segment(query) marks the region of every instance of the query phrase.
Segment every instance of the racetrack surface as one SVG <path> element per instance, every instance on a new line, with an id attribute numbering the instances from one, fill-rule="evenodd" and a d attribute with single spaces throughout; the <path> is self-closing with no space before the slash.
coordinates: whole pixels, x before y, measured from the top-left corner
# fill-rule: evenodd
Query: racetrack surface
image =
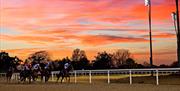
<path id="1" fill-rule="evenodd" d="M 56 83 L 45 83 L 47 84 L 41 83 L 43 84 L 0 84 L 0 91 L 180 91 L 180 85 L 158 85 L 160 86 L 149 84 L 131 84 L 133 85 L 125 84 L 104 84 L 90 84 L 86 83 L 81 84 L 81 83 L 76 84 L 72 83 L 62 83 L 64 84 Z"/>
<path id="2" fill-rule="evenodd" d="M 5 79 L 6 78 L 0 78 L 0 91 L 180 91 L 180 76 L 161 76 L 159 77 L 160 85 L 156 85 L 156 81 L 155 76 L 151 77 L 152 76 L 137 76 L 137 75 L 133 77 L 133 84 L 131 85 L 129 85 L 129 77 L 120 75 L 122 76 L 117 75 L 113 76 L 112 74 L 111 78 L 111 82 L 109 85 L 107 82 L 107 76 L 93 76 L 92 78 L 92 82 L 90 85 L 89 80 L 89 76 L 78 76 L 77 78 L 77 82 L 75 85 L 74 80 L 73 76 L 70 83 L 66 82 L 66 81 L 62 83 L 57 83 L 54 81 L 50 81 L 46 83 L 39 81 L 29 84 L 27 83 L 29 82 L 23 83 L 18 83 L 18 81 L 14 80 L 11 81 L 11 83 L 7 83 Z"/>

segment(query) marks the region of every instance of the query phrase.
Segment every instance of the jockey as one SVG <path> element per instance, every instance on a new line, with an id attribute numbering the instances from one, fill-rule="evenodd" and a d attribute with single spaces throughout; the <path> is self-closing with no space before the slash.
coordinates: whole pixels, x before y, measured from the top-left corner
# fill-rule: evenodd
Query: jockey
<path id="1" fill-rule="evenodd" d="M 33 70 L 37 70 L 40 66 L 40 64 L 38 63 L 33 66 Z"/>
<path id="2" fill-rule="evenodd" d="M 24 70 L 30 70 L 30 65 L 26 64 L 24 64 Z"/>
<path id="3" fill-rule="evenodd" d="M 50 62 L 47 62 L 46 66 L 45 64 L 45 69 L 49 69 L 48 68 L 50 64 Z"/>
<path id="4" fill-rule="evenodd" d="M 64 68 L 65 70 L 68 69 L 68 68 L 70 64 L 67 62 L 64 64 Z"/>

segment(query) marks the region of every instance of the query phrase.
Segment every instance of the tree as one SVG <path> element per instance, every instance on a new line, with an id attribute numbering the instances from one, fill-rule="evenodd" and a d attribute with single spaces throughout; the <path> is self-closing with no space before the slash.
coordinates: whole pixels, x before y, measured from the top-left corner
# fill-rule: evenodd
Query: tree
<path id="1" fill-rule="evenodd" d="M 87 58 L 86 54 L 84 50 L 76 49 L 75 49 L 72 54 L 72 61 L 79 61 L 84 58 Z"/>
<path id="2" fill-rule="evenodd" d="M 59 66 L 61 65 L 58 63 L 62 61 L 59 59 L 52 61 L 52 65 L 54 69 L 52 70 L 57 71 L 61 68 Z"/>
<path id="3" fill-rule="evenodd" d="M 158 66 L 160 67 L 158 68 L 168 68 L 169 66 L 164 64 L 162 64 Z"/>
<path id="4" fill-rule="evenodd" d="M 171 67 L 178 67 L 178 61 L 174 61 L 170 66 Z"/>
<path id="5" fill-rule="evenodd" d="M 128 51 L 130 50 L 122 49 L 118 49 L 117 51 L 113 53 L 112 58 L 112 62 L 114 67 L 119 67 L 125 64 L 127 59 L 130 58 L 130 54 L 132 54 Z"/>
<path id="6" fill-rule="evenodd" d="M 76 49 L 75 49 L 72 54 L 72 64 L 74 68 L 74 69 L 79 70 L 85 69 L 89 69 L 90 64 L 88 59 L 87 58 L 86 54 L 84 50 Z"/>
<path id="7" fill-rule="evenodd" d="M 4 71 L 3 72 L 8 70 L 9 67 L 11 67 L 15 68 L 16 71 L 16 66 L 20 64 L 20 62 L 22 62 L 22 60 L 20 60 L 17 56 L 13 57 L 11 57 L 10 58 L 9 53 L 4 52 L 0 52 L 0 71 Z"/>
<path id="8" fill-rule="evenodd" d="M 95 56 L 95 60 L 93 64 L 93 67 L 96 69 L 107 69 L 111 68 L 112 62 L 112 55 L 104 51 L 105 52 L 100 52 L 96 55 L 98 56 Z"/>
<path id="9" fill-rule="evenodd" d="M 4 71 L 7 70 L 8 65 L 9 63 L 8 59 L 10 58 L 8 53 L 4 52 L 0 52 L 0 71 Z"/>
<path id="10" fill-rule="evenodd" d="M 84 57 L 80 59 L 81 60 L 77 62 L 78 64 L 78 69 L 82 69 L 80 70 L 85 69 L 89 69 L 90 65 L 89 60 L 85 57 Z"/>
<path id="11" fill-rule="evenodd" d="M 46 51 L 40 51 L 36 52 L 32 54 L 28 57 L 29 58 L 25 60 L 29 63 L 29 62 L 32 63 L 30 62 L 35 63 L 43 63 L 49 61 L 50 61 L 50 57 L 48 52 Z"/>
<path id="12" fill-rule="evenodd" d="M 127 59 L 125 64 L 127 65 L 127 68 L 136 68 L 137 67 L 137 63 L 135 62 L 136 61 L 131 58 L 129 58 Z"/>
<path id="13" fill-rule="evenodd" d="M 75 49 L 72 54 L 72 61 L 79 61 L 79 56 L 80 58 L 79 54 L 80 56 L 80 49 Z"/>

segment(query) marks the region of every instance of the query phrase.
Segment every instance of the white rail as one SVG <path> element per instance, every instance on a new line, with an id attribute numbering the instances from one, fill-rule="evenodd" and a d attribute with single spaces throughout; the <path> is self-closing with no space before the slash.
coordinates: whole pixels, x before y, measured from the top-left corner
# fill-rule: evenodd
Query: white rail
<path id="1" fill-rule="evenodd" d="M 132 74 L 136 74 L 140 73 L 144 74 L 149 73 L 149 75 L 152 71 L 156 76 L 156 85 L 159 85 L 159 73 L 166 73 L 164 74 L 169 73 L 176 73 L 180 72 L 180 68 L 152 68 L 148 69 L 114 69 L 98 70 L 75 70 L 71 72 L 70 73 L 74 75 L 75 81 L 73 82 L 77 83 L 77 74 L 81 75 L 84 74 L 89 74 L 89 81 L 90 85 L 92 82 L 92 78 L 93 74 L 103 74 L 107 75 L 107 83 L 110 84 L 110 74 L 116 73 L 119 74 L 129 74 L 129 84 L 130 84 L 134 83 L 132 81 Z M 53 71 L 52 74 L 57 74 L 60 72 L 58 71 Z M 52 78 L 53 80 L 55 79 L 53 78 Z"/>
<path id="2" fill-rule="evenodd" d="M 146 73 L 150 74 L 152 71 L 156 76 L 156 85 L 159 85 L 159 73 L 169 74 L 170 73 L 178 73 L 180 72 L 180 68 L 150 68 L 148 69 L 114 69 L 98 70 L 75 70 L 70 72 L 70 74 L 74 76 L 74 82 L 77 83 L 77 75 L 82 75 L 84 74 L 89 75 L 89 81 L 90 85 L 92 82 L 92 78 L 93 74 L 100 74 L 107 75 L 107 83 L 110 84 L 110 75 L 113 74 L 129 74 L 129 84 L 130 84 L 134 83 L 132 81 L 132 74 L 148 74 Z M 59 73 L 59 71 L 52 71 L 51 78 L 52 81 L 56 80 L 54 79 L 55 75 Z M 18 79 L 19 75 L 19 73 L 14 73 L 12 78 L 14 79 Z M 7 74 L 3 73 L 0 73 L 0 77 L 4 76 Z"/>

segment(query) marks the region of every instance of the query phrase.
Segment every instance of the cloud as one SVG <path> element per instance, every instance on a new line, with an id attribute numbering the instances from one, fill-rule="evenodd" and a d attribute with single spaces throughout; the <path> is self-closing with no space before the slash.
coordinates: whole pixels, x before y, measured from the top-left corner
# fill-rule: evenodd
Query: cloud
<path id="1" fill-rule="evenodd" d="M 76 38 L 80 39 L 82 44 L 87 45 L 91 45 L 95 46 L 99 45 L 103 45 L 117 43 L 132 43 L 143 42 L 147 42 L 147 40 L 142 38 L 138 38 L 128 37 L 122 37 L 116 36 L 102 35 L 89 35 L 85 36 L 80 36 Z"/>
<path id="2" fill-rule="evenodd" d="M 47 45 L 53 42 L 59 42 L 57 41 L 62 42 L 64 41 L 60 38 L 54 37 L 43 36 L 39 36 L 25 35 L 15 35 L 17 36 L 13 35 L 1 35 L 1 39 L 3 40 L 14 41 L 24 41 L 31 44 L 43 45 Z"/>
<path id="3" fill-rule="evenodd" d="M 176 34 L 170 33 L 158 33 L 160 34 L 155 34 L 151 36 L 154 38 L 175 38 L 176 36 Z M 146 35 L 142 37 L 148 38 L 150 36 Z"/>
<path id="4" fill-rule="evenodd" d="M 14 41 L 13 43 L 17 41 L 22 41 L 28 44 L 32 44 L 32 48 L 41 47 L 51 48 L 64 48 L 68 47 L 73 48 L 78 47 L 82 48 L 86 47 L 99 46 L 119 43 L 121 45 L 125 45 L 129 48 L 129 43 L 135 43 L 141 45 L 147 46 L 148 38 L 148 19 L 147 8 L 144 4 L 144 0 L 138 0 L 134 1 L 130 0 L 22 0 L 1 0 L 0 15 L 1 16 L 0 26 L 4 29 L 2 33 L 0 38 L 1 40 Z M 175 38 L 174 32 L 171 31 L 173 27 L 173 23 L 170 16 L 171 12 L 175 11 L 175 4 L 173 0 L 152 0 L 152 22 L 153 30 L 160 30 L 159 32 L 153 31 L 153 38 L 160 40 L 161 39 Z M 155 42 L 165 48 L 166 43 Z M 140 46 L 135 46 L 134 49 L 140 48 Z M 106 31 L 106 34 L 101 32 Z M 105 49 L 111 48 L 110 46 Z M 8 48 L 11 46 L 14 47 L 11 44 Z M 176 41 L 175 39 L 171 41 Z"/>

